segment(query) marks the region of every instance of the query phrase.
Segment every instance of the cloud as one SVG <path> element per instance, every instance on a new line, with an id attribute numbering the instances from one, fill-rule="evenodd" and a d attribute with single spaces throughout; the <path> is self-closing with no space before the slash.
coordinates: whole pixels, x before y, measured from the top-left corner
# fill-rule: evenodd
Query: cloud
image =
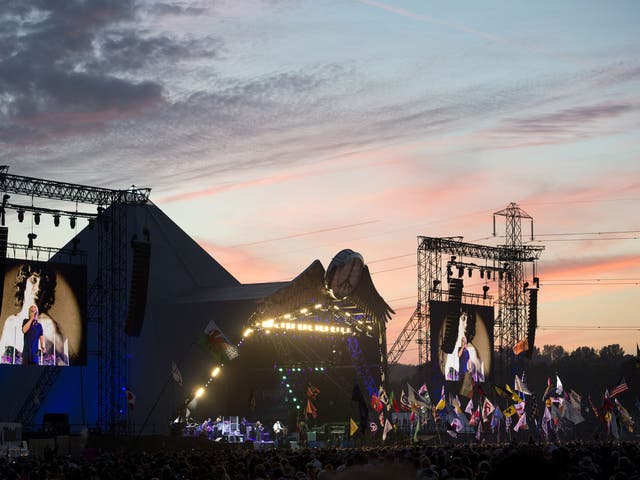
<path id="1" fill-rule="evenodd" d="M 179 40 L 166 35 L 150 35 L 136 30 L 137 6 L 132 0 L 94 0 L 86 2 L 48 2 L 19 0 L 3 2 L 0 6 L 0 105 L 0 142 L 11 144 L 39 143 L 46 139 L 80 133 L 104 127 L 110 121 L 139 115 L 141 111 L 164 102 L 164 85 L 157 79 L 136 78 L 130 73 L 145 66 L 156 63 L 173 63 L 188 57 L 214 56 L 221 45 L 215 39 L 207 38 L 206 46 L 194 40 Z M 87 124 L 83 123 L 87 118 L 92 120 Z"/>

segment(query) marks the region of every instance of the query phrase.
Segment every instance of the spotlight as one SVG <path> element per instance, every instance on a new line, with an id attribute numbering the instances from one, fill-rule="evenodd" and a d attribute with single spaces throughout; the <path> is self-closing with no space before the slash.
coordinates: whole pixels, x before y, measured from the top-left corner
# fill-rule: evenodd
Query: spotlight
<path id="1" fill-rule="evenodd" d="M 485 299 L 487 298 L 487 294 L 490 288 L 488 285 L 484 285 L 482 289 L 483 289 L 483 299 Z"/>
<path id="2" fill-rule="evenodd" d="M 460 267 L 459 265 L 458 270 L 458 277 L 462 277 L 464 273 L 464 267 Z"/>
<path id="3" fill-rule="evenodd" d="M 54 222 L 54 226 L 57 227 L 60 225 L 60 215 L 58 214 L 54 214 L 53 216 Z"/>
<path id="4" fill-rule="evenodd" d="M 6 212 L 4 207 L 0 207 L 0 222 L 2 226 L 4 226 L 6 221 Z"/>
<path id="5" fill-rule="evenodd" d="M 40 214 L 39 212 L 35 212 L 33 215 L 33 218 L 35 225 L 39 225 L 40 223 Z"/>
<path id="6" fill-rule="evenodd" d="M 536 288 L 539 288 L 539 277 L 534 277 L 533 280 L 533 282 Z"/>
<path id="7" fill-rule="evenodd" d="M 438 286 L 441 282 L 441 281 L 436 279 L 436 280 L 433 281 L 433 290 L 436 290 Z"/>
<path id="8" fill-rule="evenodd" d="M 447 268 L 447 277 L 451 277 L 453 274 L 453 273 L 452 269 L 450 265 L 448 265 Z"/>
<path id="9" fill-rule="evenodd" d="M 526 291 L 529 286 L 529 283 L 528 282 L 524 282 L 523 287 L 523 291 Z"/>
<path id="10" fill-rule="evenodd" d="M 250 336 L 254 329 L 248 328 L 246 329 L 245 330 L 243 334 L 244 339 L 245 338 L 249 336 Z"/>
<path id="11" fill-rule="evenodd" d="M 73 216 L 69 218 L 70 223 L 70 227 L 71 229 L 75 229 L 76 225 L 76 217 Z"/>
<path id="12" fill-rule="evenodd" d="M 211 377 L 214 378 L 218 376 L 220 372 L 220 367 L 216 366 L 212 371 L 211 373 Z"/>
<path id="13" fill-rule="evenodd" d="M 319 304 L 315 304 L 314 308 L 317 310 L 322 308 L 322 304 L 318 303 Z"/>
<path id="14" fill-rule="evenodd" d="M 22 223 L 24 220 L 25 211 L 23 210 L 18 210 L 18 221 Z"/>
<path id="15" fill-rule="evenodd" d="M 204 394 L 205 390 L 203 387 L 199 387 L 196 391 L 195 394 L 195 398 L 200 398 Z"/>
<path id="16" fill-rule="evenodd" d="M 10 195 L 6 194 L 3 195 L 2 203 L 3 207 L 4 205 L 5 207 L 8 200 L 10 197 Z"/>
<path id="17" fill-rule="evenodd" d="M 29 233 L 28 236 L 28 248 L 30 249 L 34 247 L 34 239 L 37 238 L 37 234 L 33 233 Z"/>
<path id="18" fill-rule="evenodd" d="M 489 279 L 490 281 L 491 277 L 491 271 L 489 270 L 485 273 L 487 273 L 487 279 Z"/>
<path id="19" fill-rule="evenodd" d="M 499 271 L 499 279 L 501 282 L 504 278 L 504 273 L 503 271 Z"/>
<path id="20" fill-rule="evenodd" d="M 471 277 L 472 277 L 472 272 L 473 272 L 472 268 L 468 268 L 468 276 Z"/>
<path id="21" fill-rule="evenodd" d="M 484 270 L 482 269 L 480 269 L 480 278 L 484 278 Z"/>

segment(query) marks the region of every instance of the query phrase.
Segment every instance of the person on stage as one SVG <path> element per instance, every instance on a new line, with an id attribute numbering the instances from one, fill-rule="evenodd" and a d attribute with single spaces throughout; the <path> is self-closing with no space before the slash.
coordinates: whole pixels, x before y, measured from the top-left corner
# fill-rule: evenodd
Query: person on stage
<path id="1" fill-rule="evenodd" d="M 285 430 L 284 427 L 279 420 L 276 420 L 276 421 L 273 426 L 274 435 L 275 437 L 275 441 L 276 445 L 279 445 L 279 443 Z"/>
<path id="2" fill-rule="evenodd" d="M 39 355 L 43 355 L 45 350 L 45 345 L 44 341 L 43 328 L 38 319 L 38 308 L 34 305 L 29 306 L 29 317 L 23 320 L 22 324 L 23 340 L 22 365 L 39 365 Z"/>
<path id="3" fill-rule="evenodd" d="M 259 442 L 263 441 L 263 437 L 264 427 L 261 422 L 258 419 L 255 424 L 255 438 L 257 442 Z"/>
<path id="4" fill-rule="evenodd" d="M 461 338 L 461 344 L 458 350 L 459 364 L 458 378 L 463 379 L 465 374 L 468 370 L 469 358 L 469 351 L 467 347 L 467 341 L 464 335 Z"/>

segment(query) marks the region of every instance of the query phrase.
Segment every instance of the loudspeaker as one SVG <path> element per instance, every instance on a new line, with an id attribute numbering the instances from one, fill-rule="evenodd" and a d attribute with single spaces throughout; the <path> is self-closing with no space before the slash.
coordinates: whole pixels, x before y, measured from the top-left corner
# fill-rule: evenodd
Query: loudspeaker
<path id="1" fill-rule="evenodd" d="M 444 352 L 449 354 L 453 353 L 458 335 L 459 320 L 463 285 L 463 280 L 460 278 L 449 278 L 449 295 L 447 309 L 447 314 L 445 320 L 444 331 L 444 335 L 441 348 Z"/>
<path id="2" fill-rule="evenodd" d="M 147 299 L 150 264 L 151 243 L 147 242 L 132 241 L 133 255 L 133 261 L 128 309 L 125 327 L 125 333 L 130 336 L 139 336 L 141 332 L 143 324 Z"/>
<path id="3" fill-rule="evenodd" d="M 68 415 L 63 413 L 46 413 L 43 417 L 42 429 L 44 433 L 52 435 L 69 435 L 70 431 Z"/>
<path id="4" fill-rule="evenodd" d="M 537 311 L 538 289 L 529 289 L 529 302 L 528 317 L 527 334 L 528 350 L 526 354 L 528 358 L 531 358 L 533 353 L 535 339 L 535 335 L 537 326 Z"/>

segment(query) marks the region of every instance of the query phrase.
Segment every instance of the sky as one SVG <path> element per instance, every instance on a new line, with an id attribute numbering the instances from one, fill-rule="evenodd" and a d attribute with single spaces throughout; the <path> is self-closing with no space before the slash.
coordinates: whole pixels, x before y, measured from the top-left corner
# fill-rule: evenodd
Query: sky
<path id="1" fill-rule="evenodd" d="M 51 0 L 6 0 L 0 3 L 0 164 L 10 165 L 10 173 L 113 188 L 152 187 L 151 199 L 242 283 L 289 280 L 317 258 L 326 266 L 343 247 L 362 253 L 378 290 L 397 313 L 387 326 L 391 344 L 414 311 L 417 299 L 416 236 L 463 236 L 465 241 L 497 246 L 504 241 L 504 223 L 498 222 L 498 236 L 492 237 L 492 214 L 514 201 L 534 219 L 534 238 L 524 237 L 526 244 L 546 246 L 537 268 L 540 279 L 537 344 L 562 344 L 566 349 L 619 343 L 629 353 L 640 340 L 640 54 L 639 2 L 531 1 L 435 2 L 400 0 L 205 0 L 199 1 L 101 0 L 60 2 Z M 418 360 L 414 343 L 401 360 L 408 363 Z"/>

